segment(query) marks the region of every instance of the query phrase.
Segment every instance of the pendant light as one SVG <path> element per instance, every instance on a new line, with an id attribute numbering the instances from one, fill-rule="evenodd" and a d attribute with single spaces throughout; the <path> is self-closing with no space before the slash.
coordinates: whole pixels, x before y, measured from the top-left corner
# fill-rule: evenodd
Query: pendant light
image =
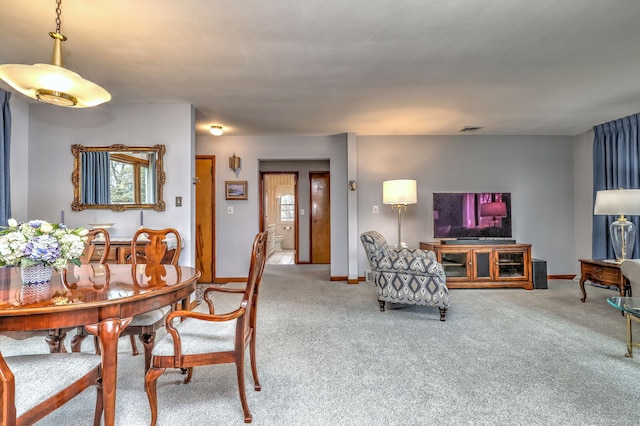
<path id="1" fill-rule="evenodd" d="M 4 80 L 12 87 L 26 96 L 47 103 L 60 106 L 80 108 L 92 107 L 111 100 L 111 95 L 102 87 L 88 80 L 84 79 L 76 73 L 64 68 L 62 54 L 62 43 L 67 39 L 60 31 L 61 0 L 56 0 L 56 31 L 48 34 L 54 39 L 54 46 L 51 65 L 45 64 L 24 65 L 20 64 L 8 64 L 0 65 L 0 79 Z"/>

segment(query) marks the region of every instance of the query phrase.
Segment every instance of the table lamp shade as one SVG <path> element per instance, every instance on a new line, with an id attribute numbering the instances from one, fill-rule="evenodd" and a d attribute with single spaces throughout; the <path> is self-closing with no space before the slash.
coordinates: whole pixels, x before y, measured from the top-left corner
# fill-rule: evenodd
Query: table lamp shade
<path id="1" fill-rule="evenodd" d="M 402 179 L 396 180 L 383 181 L 383 204 L 400 205 L 417 204 L 417 184 L 416 180 Z"/>
<path id="2" fill-rule="evenodd" d="M 596 192 L 596 198 L 594 210 L 594 215 L 615 215 L 620 217 L 610 225 L 610 236 L 617 262 L 621 262 L 632 257 L 633 248 L 635 243 L 635 237 L 636 233 L 634 224 L 626 219 L 624 215 L 640 215 L 640 190 L 636 189 L 618 189 L 614 190 L 604 190 Z"/>
<path id="3" fill-rule="evenodd" d="M 606 190 L 598 191 L 596 195 L 594 214 L 599 215 L 614 215 L 618 216 L 623 215 L 640 215 L 640 189 L 615 189 L 613 190 Z"/>
<path id="4" fill-rule="evenodd" d="M 495 218 L 502 217 L 506 217 L 507 215 L 506 206 L 506 202 L 487 202 L 489 203 L 484 203 L 480 205 L 480 215 L 483 217 L 491 217 Z"/>

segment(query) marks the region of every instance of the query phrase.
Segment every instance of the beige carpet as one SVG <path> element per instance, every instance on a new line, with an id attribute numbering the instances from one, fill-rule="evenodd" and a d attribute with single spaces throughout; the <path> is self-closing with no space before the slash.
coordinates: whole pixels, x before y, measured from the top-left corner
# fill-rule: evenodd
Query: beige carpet
<path id="1" fill-rule="evenodd" d="M 576 281 L 550 281 L 548 290 L 527 291 L 519 289 L 451 290 L 451 305 L 445 322 L 440 322 L 437 308 L 403 307 L 379 312 L 374 288 L 368 284 L 351 285 L 329 281 L 329 268 L 324 266 L 266 266 L 260 302 L 258 341 L 258 364 L 263 391 L 254 392 L 247 372 L 248 399 L 256 425 L 636 425 L 640 423 L 640 350 L 636 358 L 625 358 L 625 323 L 619 312 L 608 305 L 605 298 L 616 294 L 612 290 L 589 287 L 587 303 L 580 302 L 580 292 Z M 182 374 L 174 370 L 159 379 L 160 425 L 243 425 L 234 367 L 225 365 L 196 368 L 192 384 L 181 385 Z M 117 425 L 144 425 L 149 423 L 149 410 L 143 386 L 143 357 L 132 357 L 127 339 L 120 340 Z M 91 389 L 42 421 L 42 425 L 90 425 L 94 395 Z M 41 338 L 16 341 L 0 336 L 0 346 L 4 354 L 47 350 Z M 89 338 L 83 350 L 92 350 Z"/>

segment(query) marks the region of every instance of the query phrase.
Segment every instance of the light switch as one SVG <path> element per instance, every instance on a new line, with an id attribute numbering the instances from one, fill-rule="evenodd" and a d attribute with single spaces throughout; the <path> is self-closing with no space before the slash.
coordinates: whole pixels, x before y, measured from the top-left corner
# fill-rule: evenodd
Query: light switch
<path id="1" fill-rule="evenodd" d="M 373 205 L 372 213 L 374 214 L 378 214 L 379 212 L 379 206 L 377 205 Z"/>
<path id="2" fill-rule="evenodd" d="M 182 205 L 182 197 L 180 196 L 176 196 L 175 201 L 176 208 L 177 207 L 181 207 Z"/>
<path id="3" fill-rule="evenodd" d="M 227 209 L 227 213 L 230 215 L 234 214 L 234 210 L 233 206 L 228 206 Z"/>
<path id="4" fill-rule="evenodd" d="M 300 215 L 303 216 L 304 216 L 305 212 L 305 211 L 304 209 L 300 209 Z"/>

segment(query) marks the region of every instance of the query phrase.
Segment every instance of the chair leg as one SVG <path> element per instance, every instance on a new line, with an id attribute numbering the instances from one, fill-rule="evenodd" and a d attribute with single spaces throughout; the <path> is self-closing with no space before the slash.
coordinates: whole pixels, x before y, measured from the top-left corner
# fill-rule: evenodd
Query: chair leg
<path id="1" fill-rule="evenodd" d="M 444 308 L 440 307 L 439 309 L 440 313 L 440 321 L 445 321 L 445 317 L 447 309 L 448 308 Z"/>
<path id="2" fill-rule="evenodd" d="M 192 379 L 193 373 L 193 367 L 188 367 L 190 368 L 182 369 L 180 370 L 183 371 L 183 374 L 186 373 L 186 377 L 185 377 L 183 382 L 184 384 L 188 384 Z"/>
<path id="3" fill-rule="evenodd" d="M 154 347 L 156 334 L 155 332 L 152 334 L 145 334 L 138 336 L 143 345 L 144 350 L 145 362 L 145 374 L 147 370 L 148 371 L 151 365 L 152 353 Z"/>
<path id="4" fill-rule="evenodd" d="M 383 301 L 379 300 L 380 311 L 385 311 L 385 301 Z"/>
<path id="5" fill-rule="evenodd" d="M 94 340 L 95 352 L 97 355 L 101 355 L 101 348 L 99 338 L 96 336 L 94 336 Z"/>
<path id="6" fill-rule="evenodd" d="M 252 416 L 249 409 L 246 397 L 244 378 L 244 350 L 236 352 L 235 361 L 237 373 L 238 386 L 241 403 L 244 415 L 244 423 L 252 423 Z"/>
<path id="7" fill-rule="evenodd" d="M 250 359 L 252 372 L 254 383 L 254 388 L 257 392 L 261 390 L 261 386 L 259 380 L 257 368 L 256 357 L 255 333 L 255 332 L 253 334 L 250 344 Z"/>
<path id="8" fill-rule="evenodd" d="M 132 354 L 133 356 L 137 356 L 139 353 L 139 351 L 138 351 L 134 335 L 130 335 L 130 339 L 132 350 Z"/>
<path id="9" fill-rule="evenodd" d="M 150 425 L 155 426 L 157 422 L 157 379 L 164 373 L 166 369 L 162 368 L 152 367 L 147 372 L 145 376 L 145 388 L 148 398 L 150 408 L 151 412 L 151 421 Z"/>
<path id="10" fill-rule="evenodd" d="M 100 426 L 101 424 L 102 416 L 104 408 L 103 405 L 102 379 L 99 379 L 96 384 L 97 395 L 96 406 L 94 416 L 94 426 Z"/>

